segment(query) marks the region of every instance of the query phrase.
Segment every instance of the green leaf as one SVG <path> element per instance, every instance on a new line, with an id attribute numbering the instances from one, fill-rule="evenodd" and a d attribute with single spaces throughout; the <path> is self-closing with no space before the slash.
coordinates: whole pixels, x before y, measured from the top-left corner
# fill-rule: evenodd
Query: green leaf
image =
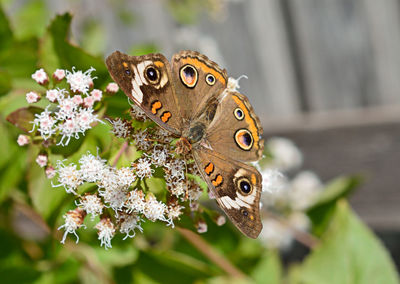
<path id="1" fill-rule="evenodd" d="M 330 220 L 338 199 L 348 196 L 361 182 L 361 178 L 357 176 L 351 176 L 349 177 L 341 177 L 337 178 L 330 182 L 322 192 L 319 198 L 316 202 L 307 212 L 313 224 L 313 233 L 319 236 L 324 232 L 329 224 Z"/>
<path id="2" fill-rule="evenodd" d="M 12 43 L 10 47 L 4 50 L 0 54 L 0 66 L 5 70 L 15 79 L 16 77 L 25 79 L 30 77 L 35 72 L 37 60 L 38 40 L 34 38 L 22 41 L 16 41 Z"/>
<path id="3" fill-rule="evenodd" d="M 9 22 L 0 4 L 0 37 L 1 39 L 0 52 L 9 48 L 12 43 L 13 39 L 13 37 Z"/>
<path id="4" fill-rule="evenodd" d="M 279 256 L 279 252 L 270 250 L 265 254 L 255 268 L 251 275 L 257 284 L 258 283 L 270 284 L 281 283 L 282 273 L 282 265 Z"/>
<path id="5" fill-rule="evenodd" d="M 32 200 L 33 207 L 44 219 L 48 220 L 56 210 L 58 210 L 62 202 L 67 196 L 64 187 L 53 188 L 51 184 L 51 180 L 47 179 L 43 168 L 41 168 L 35 163 L 29 167 L 28 178 L 28 186 L 29 194 Z"/>
<path id="6" fill-rule="evenodd" d="M 313 208 L 327 204 L 336 202 L 339 199 L 348 196 L 362 181 L 361 177 L 357 176 L 351 176 L 349 177 L 340 177 L 335 179 L 328 184 L 322 192 L 315 204 L 314 203 Z"/>
<path id="7" fill-rule="evenodd" d="M 332 221 L 328 229 L 324 234 L 321 243 L 304 262 L 301 266 L 295 268 L 291 274 L 291 283 L 323 284 L 361 284 L 368 283 L 370 284 L 379 283 L 392 284 L 399 283 L 399 279 L 393 263 L 383 245 L 369 229 L 358 218 L 351 210 L 345 200 L 340 200 L 335 208 Z"/>
<path id="8" fill-rule="evenodd" d="M 12 79 L 10 75 L 7 72 L 3 71 L 0 70 L 0 96 L 7 94 L 11 89 L 12 87 Z"/>
<path id="9" fill-rule="evenodd" d="M 28 132 L 32 130 L 33 124 L 31 123 L 35 118 L 35 114 L 39 114 L 44 110 L 42 109 L 37 107 L 31 106 L 27 107 L 18 109 L 10 114 L 6 117 L 7 121 L 8 121 L 17 127 L 26 132 Z"/>
<path id="10" fill-rule="evenodd" d="M 48 16 L 49 14 L 46 7 L 44 1 L 40 0 L 35 0 L 26 2 L 17 13 L 15 19 L 14 24 L 15 28 L 14 30 L 16 38 L 23 39 L 34 37 L 41 37 L 44 33 L 47 22 L 49 18 Z"/>
<path id="11" fill-rule="evenodd" d="M 70 70 L 75 66 L 78 70 L 82 70 L 84 71 L 92 67 L 96 69 L 96 75 L 97 79 L 95 83 L 99 85 L 104 85 L 110 78 L 106 67 L 102 58 L 93 56 L 89 54 L 82 49 L 71 44 L 68 40 L 69 31 L 72 17 L 69 13 L 64 13 L 66 14 L 56 16 L 49 27 L 49 31 L 53 39 L 53 47 L 55 53 L 59 59 L 60 67 L 66 69 Z"/>

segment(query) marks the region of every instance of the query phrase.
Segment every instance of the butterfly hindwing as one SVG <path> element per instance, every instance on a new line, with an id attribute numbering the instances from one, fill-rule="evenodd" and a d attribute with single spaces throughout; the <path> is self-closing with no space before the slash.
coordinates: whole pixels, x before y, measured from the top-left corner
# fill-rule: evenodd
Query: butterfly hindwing
<path id="1" fill-rule="evenodd" d="M 208 185 L 209 189 L 213 192 L 220 207 L 241 232 L 247 236 L 255 239 L 259 234 L 262 228 L 262 224 L 260 218 L 259 208 L 260 196 L 262 188 L 262 179 L 260 173 L 252 167 L 219 154 L 206 149 L 202 149 L 193 153 L 198 167 Z"/>

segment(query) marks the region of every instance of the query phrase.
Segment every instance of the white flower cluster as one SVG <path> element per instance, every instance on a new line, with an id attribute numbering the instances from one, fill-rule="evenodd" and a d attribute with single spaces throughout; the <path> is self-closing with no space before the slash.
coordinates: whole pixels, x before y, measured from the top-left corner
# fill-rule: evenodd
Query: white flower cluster
<path id="1" fill-rule="evenodd" d="M 102 96 L 102 91 L 97 89 L 92 89 L 89 94 L 89 90 L 93 87 L 93 79 L 91 75 L 93 67 L 85 72 L 77 71 L 73 68 L 71 72 L 67 70 L 57 69 L 52 76 L 54 79 L 54 85 L 66 78 L 70 90 L 57 88 L 47 89 L 45 97 L 50 103 L 43 112 L 35 115 L 32 132 L 36 130 L 39 132 L 43 139 L 47 140 L 54 135 L 60 135 L 61 138 L 57 145 L 68 145 L 72 136 L 78 140 L 80 134 L 84 135 L 94 122 L 101 122 L 98 118 L 93 109 L 94 103 L 101 100 Z M 39 84 L 48 86 L 49 79 L 43 68 L 33 73 L 32 78 Z M 35 103 L 40 99 L 40 95 L 35 92 L 28 92 L 26 98 L 28 103 Z"/>
<path id="2" fill-rule="evenodd" d="M 262 202 L 266 209 L 274 212 L 286 221 L 285 224 L 275 219 L 267 218 L 263 220 L 263 228 L 260 237 L 268 247 L 273 247 L 282 249 L 286 249 L 292 244 L 293 238 L 293 230 L 305 231 L 309 229 L 310 222 L 305 212 L 309 208 L 316 202 L 323 189 L 323 185 L 316 174 L 310 171 L 299 171 L 291 180 L 285 175 L 301 167 L 303 159 L 301 151 L 297 148 L 293 142 L 288 139 L 279 137 L 273 137 L 266 142 L 266 146 L 272 155 L 272 159 L 268 167 L 261 171 L 263 179 L 263 193 L 261 197 Z"/>
<path id="3" fill-rule="evenodd" d="M 100 216 L 100 221 L 95 227 L 98 231 L 99 239 L 106 249 L 111 247 L 111 241 L 117 230 L 126 235 L 125 238 L 135 236 L 135 230 L 142 231 L 141 223 L 146 220 L 155 221 L 160 220 L 174 227 L 173 220 L 179 218 L 183 207 L 176 200 L 165 203 L 157 199 L 154 194 L 140 186 L 142 180 L 151 177 L 158 164 L 152 163 L 153 158 L 159 162 L 161 157 L 150 157 L 144 156 L 128 167 L 117 168 L 107 165 L 107 161 L 88 152 L 80 158 L 78 164 L 68 164 L 64 161 L 58 161 L 56 168 L 58 184 L 53 187 L 64 187 L 67 193 L 71 193 L 77 196 L 77 209 L 67 212 L 65 216 L 65 224 L 59 228 L 65 228 L 65 233 L 62 241 L 65 241 L 66 234 L 71 233 L 76 234 L 76 230 L 82 227 L 85 216 L 90 215 L 92 220 Z M 175 160 L 160 150 L 169 159 L 168 167 L 172 176 L 182 178 L 185 167 L 180 160 Z M 78 195 L 79 187 L 86 183 L 93 183 L 97 186 L 97 190 L 83 195 Z M 114 212 L 114 216 L 104 216 L 104 208 L 111 208 Z"/>

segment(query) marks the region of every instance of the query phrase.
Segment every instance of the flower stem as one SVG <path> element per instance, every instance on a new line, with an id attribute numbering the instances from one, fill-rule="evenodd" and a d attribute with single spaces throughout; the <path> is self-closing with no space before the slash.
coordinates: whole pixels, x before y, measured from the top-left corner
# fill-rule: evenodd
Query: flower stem
<path id="1" fill-rule="evenodd" d="M 206 241 L 197 234 L 187 229 L 179 227 L 176 227 L 179 233 L 189 242 L 195 247 L 204 255 L 218 266 L 223 270 L 230 276 L 234 278 L 246 278 L 246 275 L 237 268 L 221 255 L 216 252 Z"/>
<path id="2" fill-rule="evenodd" d="M 112 165 L 114 168 L 117 164 L 124 151 L 127 149 L 128 145 L 128 141 L 125 141 L 123 145 L 121 147 L 115 158 L 114 163 L 113 161 Z"/>

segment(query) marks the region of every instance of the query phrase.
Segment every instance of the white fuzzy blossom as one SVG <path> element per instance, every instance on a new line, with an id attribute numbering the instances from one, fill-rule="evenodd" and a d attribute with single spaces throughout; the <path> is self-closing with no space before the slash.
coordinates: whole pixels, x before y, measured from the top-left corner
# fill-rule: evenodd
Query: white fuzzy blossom
<path id="1" fill-rule="evenodd" d="M 79 161 L 81 175 L 84 180 L 88 182 L 95 182 L 101 179 L 106 166 L 105 161 L 106 163 L 106 160 L 102 160 L 101 158 L 97 156 L 97 157 L 88 152 L 87 154 L 82 156 Z"/>
<path id="2" fill-rule="evenodd" d="M 65 70 L 61 69 L 55 69 L 57 70 L 53 73 L 52 77 L 53 75 L 53 77 L 56 81 L 60 81 L 64 79 L 65 77 Z"/>
<path id="3" fill-rule="evenodd" d="M 57 185 L 52 185 L 55 187 L 63 186 L 66 190 L 67 193 L 72 193 L 76 194 L 76 190 L 78 186 L 80 186 L 83 182 L 82 176 L 81 175 L 81 171 L 77 170 L 77 169 L 76 165 L 72 164 L 71 164 L 67 166 L 64 165 L 63 161 L 58 161 L 57 164 L 56 169 L 58 176 L 58 180 L 59 184 Z"/>
<path id="4" fill-rule="evenodd" d="M 164 215 L 166 213 L 167 209 L 167 208 L 166 204 L 162 203 L 163 202 L 157 200 L 152 194 L 146 196 L 146 200 L 143 214 L 144 214 L 146 218 L 152 221 L 161 220 L 167 222 L 169 222 Z"/>
<path id="5" fill-rule="evenodd" d="M 145 202 L 144 193 L 140 190 L 133 190 L 129 192 L 125 206 L 126 208 L 126 212 L 129 213 L 133 213 L 131 212 L 138 213 L 143 213 L 145 209 Z"/>
<path id="6" fill-rule="evenodd" d="M 31 91 L 26 94 L 26 100 L 29 104 L 38 102 L 40 98 L 40 96 L 35 92 Z"/>
<path id="7" fill-rule="evenodd" d="M 144 232 L 141 226 L 141 218 L 137 215 L 133 214 L 129 214 L 131 215 L 125 213 L 125 214 L 120 215 L 118 219 L 120 227 L 120 229 L 119 229 L 122 234 L 126 234 L 124 238 L 122 239 L 132 238 L 136 235 L 135 231 L 137 228 L 140 232 Z"/>
<path id="8" fill-rule="evenodd" d="M 316 200 L 321 192 L 323 188 L 323 184 L 322 183 L 316 174 L 310 171 L 301 171 L 291 182 L 291 186 L 289 194 L 289 200 L 291 207 L 295 210 L 300 210 L 302 211 L 308 209 L 312 205 L 313 205 Z"/>
<path id="9" fill-rule="evenodd" d="M 147 158 L 140 158 L 133 166 L 135 170 L 136 175 L 141 179 L 151 177 L 154 171 L 151 167 L 151 161 Z"/>
<path id="10" fill-rule="evenodd" d="M 119 89 L 118 85 L 116 83 L 112 82 L 113 83 L 109 83 L 106 88 L 106 92 L 110 93 L 111 94 L 117 93 Z"/>
<path id="11" fill-rule="evenodd" d="M 102 214 L 104 206 L 101 199 L 95 194 L 88 194 L 81 197 L 79 202 L 76 202 L 77 207 L 78 206 L 86 212 L 86 214 L 91 214 L 91 218 L 92 220 L 97 216 Z"/>
<path id="12" fill-rule="evenodd" d="M 30 138 L 29 140 L 29 136 L 21 134 L 20 134 L 17 139 L 17 144 L 20 146 L 24 146 L 28 144 L 29 144 Z"/>
<path id="13" fill-rule="evenodd" d="M 67 82 L 70 86 L 71 90 L 76 93 L 78 93 L 87 94 L 91 84 L 95 78 L 91 78 L 91 73 L 96 70 L 93 68 L 91 68 L 83 73 L 81 70 L 75 71 L 75 67 L 73 67 L 71 72 L 67 70 L 66 71 L 66 76 Z"/>
<path id="14" fill-rule="evenodd" d="M 38 84 L 45 85 L 48 81 L 49 79 L 47 74 L 44 70 L 43 68 L 42 68 L 38 70 L 33 74 L 31 75 L 32 79 L 34 79 Z"/>
<path id="15" fill-rule="evenodd" d="M 274 137 L 266 141 L 266 146 L 271 153 L 273 158 L 272 167 L 276 168 L 281 171 L 289 171 L 297 168 L 301 166 L 303 159 L 302 153 L 292 141 L 286 138 L 278 137 Z"/>
<path id="16" fill-rule="evenodd" d="M 63 228 L 65 232 L 61 241 L 64 244 L 68 233 L 73 233 L 76 237 L 77 238 L 76 243 L 78 243 L 79 239 L 78 235 L 76 234 L 76 230 L 82 227 L 86 227 L 83 225 L 84 217 L 86 216 L 85 212 L 81 209 L 79 208 L 74 209 L 76 210 L 71 210 L 66 213 L 63 217 L 65 221 L 65 223 L 57 229 L 59 230 Z"/>
<path id="17" fill-rule="evenodd" d="M 131 127 L 128 121 L 123 120 L 120 118 L 119 118 L 112 120 L 108 120 L 111 124 L 113 128 L 112 129 L 111 131 L 116 137 L 125 138 L 130 134 L 131 128 Z"/>
<path id="18" fill-rule="evenodd" d="M 115 234 L 115 227 L 110 218 L 104 218 L 100 220 L 100 221 L 95 227 L 98 231 L 98 238 L 101 242 L 100 246 L 104 246 L 105 249 L 112 248 L 111 241 Z"/>
<path id="19" fill-rule="evenodd" d="M 36 163 L 41 167 L 42 167 L 42 168 L 46 166 L 48 162 L 48 158 L 47 155 L 43 154 L 39 154 L 36 159 Z"/>

